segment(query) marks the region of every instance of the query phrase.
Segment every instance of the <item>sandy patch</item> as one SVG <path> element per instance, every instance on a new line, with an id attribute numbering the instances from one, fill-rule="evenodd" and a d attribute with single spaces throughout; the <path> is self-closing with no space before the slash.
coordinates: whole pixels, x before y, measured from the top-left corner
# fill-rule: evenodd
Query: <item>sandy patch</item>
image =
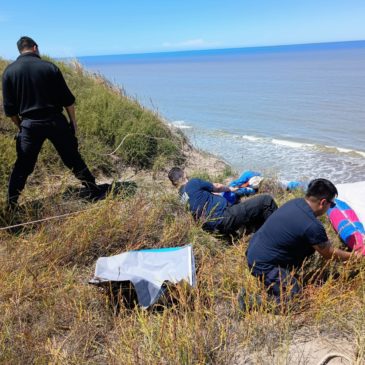
<path id="1" fill-rule="evenodd" d="M 313 336 L 310 339 L 299 336 L 288 344 L 284 344 L 271 355 L 259 350 L 253 353 L 249 354 L 243 349 L 237 352 L 234 357 L 233 365 L 270 365 L 274 364 L 297 365 L 343 365 L 362 364 L 361 360 L 356 361 L 356 355 L 354 345 L 346 339 L 331 339 L 321 336 Z"/>

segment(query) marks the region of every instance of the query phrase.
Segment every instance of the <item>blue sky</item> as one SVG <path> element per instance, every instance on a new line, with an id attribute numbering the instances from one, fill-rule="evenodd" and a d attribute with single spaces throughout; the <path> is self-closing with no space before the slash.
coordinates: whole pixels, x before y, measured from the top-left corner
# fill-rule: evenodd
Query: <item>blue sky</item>
<path id="1" fill-rule="evenodd" d="M 355 40 L 365 40 L 365 0 L 126 0 L 61 0 L 57 1 L 47 0 L 3 0 L 0 5 L 0 31 L 1 57 L 13 59 L 17 56 L 16 41 L 21 35 L 29 35 L 38 42 L 41 52 L 54 57 L 74 57 L 88 55 L 153 52 L 221 48 L 310 43 Z"/>

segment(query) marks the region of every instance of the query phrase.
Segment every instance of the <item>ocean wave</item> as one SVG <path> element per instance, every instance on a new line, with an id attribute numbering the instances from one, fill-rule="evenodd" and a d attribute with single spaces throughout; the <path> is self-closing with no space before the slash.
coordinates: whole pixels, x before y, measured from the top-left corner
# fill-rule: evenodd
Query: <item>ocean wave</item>
<path id="1" fill-rule="evenodd" d="M 266 176 L 273 176 L 288 180 L 308 181 L 317 177 L 326 177 L 335 183 L 352 182 L 363 180 L 363 173 L 365 166 L 364 151 L 354 151 L 348 148 L 327 146 L 320 144 L 309 143 L 265 136 L 260 136 L 253 134 L 253 138 L 235 133 L 230 133 L 216 130 L 207 132 L 200 129 L 194 129 L 195 145 L 201 149 L 222 157 L 238 171 L 243 171 L 248 169 L 261 172 Z"/>
<path id="2" fill-rule="evenodd" d="M 232 133 L 226 130 L 216 130 L 206 131 L 194 129 L 196 134 L 204 134 L 204 136 L 209 135 L 213 138 L 219 140 L 233 140 L 243 144 L 247 144 L 247 146 L 253 146 L 260 145 L 262 149 L 265 146 L 276 146 L 276 148 L 288 149 L 293 150 L 297 149 L 310 151 L 311 153 L 338 154 L 356 158 L 365 158 L 365 151 L 358 150 L 342 147 L 331 146 L 305 142 L 276 138 L 245 134 Z M 188 125 L 183 121 L 175 121 L 173 125 L 182 129 L 191 129 L 192 127 Z M 197 135 L 195 135 L 198 139 Z"/>
<path id="3" fill-rule="evenodd" d="M 303 148 L 308 149 L 315 150 L 319 152 L 329 153 L 342 154 L 351 155 L 354 157 L 365 157 L 365 151 L 356 150 L 348 148 L 332 146 L 308 143 L 293 141 L 277 139 L 273 139 L 270 141 L 274 144 L 279 145 L 284 147 L 295 148 Z"/>
<path id="4" fill-rule="evenodd" d="M 277 139 L 273 139 L 270 141 L 274 144 L 287 147 L 294 148 L 304 148 L 308 147 L 311 148 L 315 146 L 312 144 L 299 142 L 286 140 Z"/>
<path id="5" fill-rule="evenodd" d="M 240 138 L 250 141 L 254 142 L 259 141 L 264 139 L 259 137 L 248 135 L 241 135 Z"/>
<path id="6" fill-rule="evenodd" d="M 241 139 L 245 140 L 249 142 L 259 143 L 272 144 L 284 147 L 298 149 L 307 149 L 316 150 L 320 152 L 333 153 L 337 153 L 351 155 L 355 157 L 365 157 L 365 151 L 357 150 L 348 148 L 332 146 L 311 143 L 281 139 L 276 138 L 260 137 L 253 135 L 240 135 L 232 134 L 233 138 L 237 139 Z M 229 132 L 224 134 L 229 135 Z"/>
<path id="7" fill-rule="evenodd" d="M 169 124 L 177 128 L 182 129 L 192 129 L 192 126 L 188 125 L 184 120 L 176 120 L 178 121 L 174 121 L 171 123 Z"/>
<path id="8" fill-rule="evenodd" d="M 352 149 L 326 145 L 324 146 L 319 146 L 319 149 L 326 151 L 338 153 L 342 153 L 351 155 L 365 157 L 365 151 L 356 150 Z"/>

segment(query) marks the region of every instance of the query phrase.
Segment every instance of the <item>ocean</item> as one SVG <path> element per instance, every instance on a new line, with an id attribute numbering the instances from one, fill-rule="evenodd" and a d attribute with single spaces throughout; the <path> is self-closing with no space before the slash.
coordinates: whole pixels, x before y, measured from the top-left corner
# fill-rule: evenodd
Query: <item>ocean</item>
<path id="1" fill-rule="evenodd" d="M 145 106 L 156 111 L 169 123 L 181 129 L 196 147 L 215 154 L 229 163 L 239 172 L 250 169 L 284 180 L 307 180 L 318 177 L 328 178 L 335 183 L 365 181 L 365 41 L 350 42 L 268 47 L 126 55 L 80 57 L 79 61 L 89 71 L 99 73 L 125 90 L 126 94 L 136 99 Z"/>

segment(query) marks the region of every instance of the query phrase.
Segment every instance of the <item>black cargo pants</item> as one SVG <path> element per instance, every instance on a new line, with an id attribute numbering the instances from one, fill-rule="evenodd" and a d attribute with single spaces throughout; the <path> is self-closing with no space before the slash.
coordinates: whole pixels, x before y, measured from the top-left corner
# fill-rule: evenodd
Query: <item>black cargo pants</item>
<path id="1" fill-rule="evenodd" d="M 17 159 L 13 168 L 10 178 L 8 190 L 8 201 L 9 205 L 16 204 L 19 196 L 25 185 L 27 178 L 33 171 L 41 148 L 45 140 L 49 139 L 56 149 L 63 162 L 85 186 L 95 186 L 95 179 L 84 162 L 78 150 L 78 142 L 69 123 L 63 114 L 56 114 L 51 117 L 40 120 L 24 119 L 21 124 L 21 128 L 16 141 Z"/>
<path id="2" fill-rule="evenodd" d="M 263 194 L 248 199 L 240 203 L 227 207 L 224 212 L 222 221 L 218 227 L 217 227 L 219 231 L 225 234 L 230 234 L 242 229 L 246 230 L 246 233 L 250 233 L 258 230 L 270 215 L 278 208 L 277 205 L 271 196 L 267 194 Z"/>

